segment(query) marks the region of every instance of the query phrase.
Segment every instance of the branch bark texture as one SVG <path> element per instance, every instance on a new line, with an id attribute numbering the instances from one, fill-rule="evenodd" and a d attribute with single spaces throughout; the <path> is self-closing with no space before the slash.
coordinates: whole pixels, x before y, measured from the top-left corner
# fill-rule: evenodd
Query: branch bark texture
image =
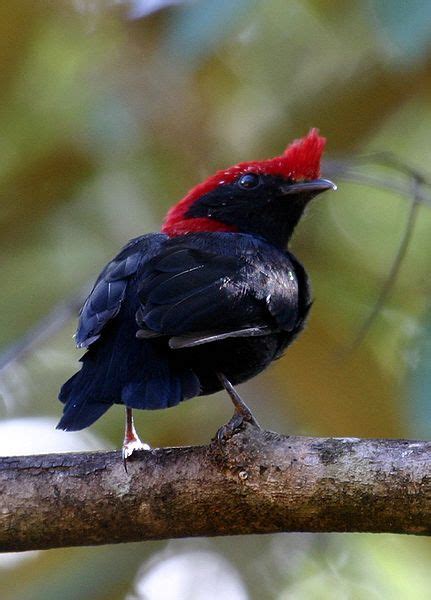
<path id="1" fill-rule="evenodd" d="M 17 551 L 65 546 L 91 545 L 168 538 L 299 531 L 318 532 L 386 532 L 431 535 L 431 442 L 400 440 L 288 437 L 248 426 L 221 446 L 214 441 L 210 446 L 157 449 L 141 453 L 129 462 L 127 474 L 124 469 L 119 452 L 61 454 L 5 458 L 0 459 L 0 551 Z"/>

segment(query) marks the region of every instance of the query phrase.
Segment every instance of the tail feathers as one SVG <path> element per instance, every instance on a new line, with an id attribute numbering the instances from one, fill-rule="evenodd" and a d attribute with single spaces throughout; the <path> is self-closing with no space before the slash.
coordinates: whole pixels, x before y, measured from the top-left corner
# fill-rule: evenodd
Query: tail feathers
<path id="1" fill-rule="evenodd" d="M 102 391 L 101 382 L 91 368 L 84 363 L 82 369 L 68 380 L 62 387 L 59 394 L 60 401 L 65 404 L 62 418 L 58 424 L 57 429 L 72 431 L 77 431 L 89 426 L 107 411 L 114 401 L 111 397 L 105 398 Z"/>
<path id="2" fill-rule="evenodd" d="M 149 409 L 159 409 L 171 407 L 176 405 L 182 401 L 199 395 L 200 391 L 200 384 L 199 380 L 192 370 L 188 370 L 178 373 L 171 373 L 169 370 L 161 375 L 143 380 L 129 382 L 123 389 L 121 397 L 122 402 L 130 408 Z"/>
<path id="3" fill-rule="evenodd" d="M 80 372 L 79 372 L 74 375 L 62 385 L 62 386 L 59 393 L 58 399 L 64 404 L 70 399 L 73 389 L 75 383 L 80 374 Z"/>
<path id="4" fill-rule="evenodd" d="M 87 427 L 93 423 L 108 410 L 111 404 L 102 402 L 87 402 L 85 398 L 66 404 L 63 416 L 55 428 L 67 431 L 78 431 Z"/>
<path id="5" fill-rule="evenodd" d="M 174 373 L 166 361 L 159 363 L 157 374 L 153 373 L 140 374 L 139 380 L 136 376 L 125 384 L 122 376 L 108 378 L 106 370 L 93 364 L 84 357 L 84 362 L 81 370 L 70 378 L 62 387 L 58 398 L 65 404 L 63 416 L 56 428 L 71 431 L 80 430 L 92 424 L 109 409 L 113 403 L 123 403 L 130 408 L 147 409 L 161 409 L 174 406 L 182 401 L 200 395 L 200 381 L 191 369 Z"/>

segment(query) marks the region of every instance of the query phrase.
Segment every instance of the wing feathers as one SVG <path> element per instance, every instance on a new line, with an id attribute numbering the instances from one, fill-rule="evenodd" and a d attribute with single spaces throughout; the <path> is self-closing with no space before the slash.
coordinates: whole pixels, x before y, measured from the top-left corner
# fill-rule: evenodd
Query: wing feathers
<path id="1" fill-rule="evenodd" d="M 189 347 L 228 337 L 261 335 L 282 329 L 292 329 L 298 320 L 297 305 L 298 284 L 291 264 L 285 254 L 273 248 L 272 252 L 276 260 L 259 252 L 251 253 L 246 247 L 242 253 L 228 253 L 200 250 L 187 246 L 185 241 L 169 240 L 158 255 L 146 264 L 140 282 L 139 291 L 140 307 L 136 315 L 137 321 L 141 329 L 137 337 L 148 338 L 156 334 L 170 336 L 170 348 Z"/>
<path id="2" fill-rule="evenodd" d="M 99 276 L 93 289 L 86 300 L 81 310 L 77 331 L 75 335 L 77 347 L 88 347 L 99 338 L 102 330 L 119 312 L 125 297 L 129 280 L 134 276 L 143 260 L 151 258 L 166 238 L 163 234 L 150 234 L 131 240 L 105 268 Z"/>
<path id="3" fill-rule="evenodd" d="M 169 339 L 169 347 L 172 349 L 176 349 L 194 347 L 200 345 L 230 338 L 253 337 L 267 335 L 273 332 L 269 326 L 256 326 L 234 331 L 221 332 L 217 333 L 203 332 L 194 335 L 174 336 Z"/>

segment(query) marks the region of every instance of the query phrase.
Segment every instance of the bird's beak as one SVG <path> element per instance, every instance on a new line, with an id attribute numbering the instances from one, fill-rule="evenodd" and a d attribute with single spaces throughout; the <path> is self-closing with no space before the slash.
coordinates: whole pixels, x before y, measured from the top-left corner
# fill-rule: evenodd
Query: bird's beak
<path id="1" fill-rule="evenodd" d="M 314 195 L 316 195 L 325 191 L 332 189 L 333 191 L 337 190 L 337 186 L 331 181 L 327 179 L 319 178 L 314 180 L 290 184 L 283 186 L 282 190 L 284 195 L 299 194 L 304 193 Z"/>

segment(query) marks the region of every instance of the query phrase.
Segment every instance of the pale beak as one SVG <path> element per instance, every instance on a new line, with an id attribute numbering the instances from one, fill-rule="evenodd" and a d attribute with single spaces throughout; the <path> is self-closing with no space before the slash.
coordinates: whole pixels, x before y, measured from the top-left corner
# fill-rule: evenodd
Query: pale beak
<path id="1" fill-rule="evenodd" d="M 288 195 L 294 194 L 309 193 L 315 195 L 328 190 L 337 190 L 337 186 L 331 181 L 327 179 L 319 178 L 314 180 L 288 184 L 282 187 L 283 194 Z"/>

